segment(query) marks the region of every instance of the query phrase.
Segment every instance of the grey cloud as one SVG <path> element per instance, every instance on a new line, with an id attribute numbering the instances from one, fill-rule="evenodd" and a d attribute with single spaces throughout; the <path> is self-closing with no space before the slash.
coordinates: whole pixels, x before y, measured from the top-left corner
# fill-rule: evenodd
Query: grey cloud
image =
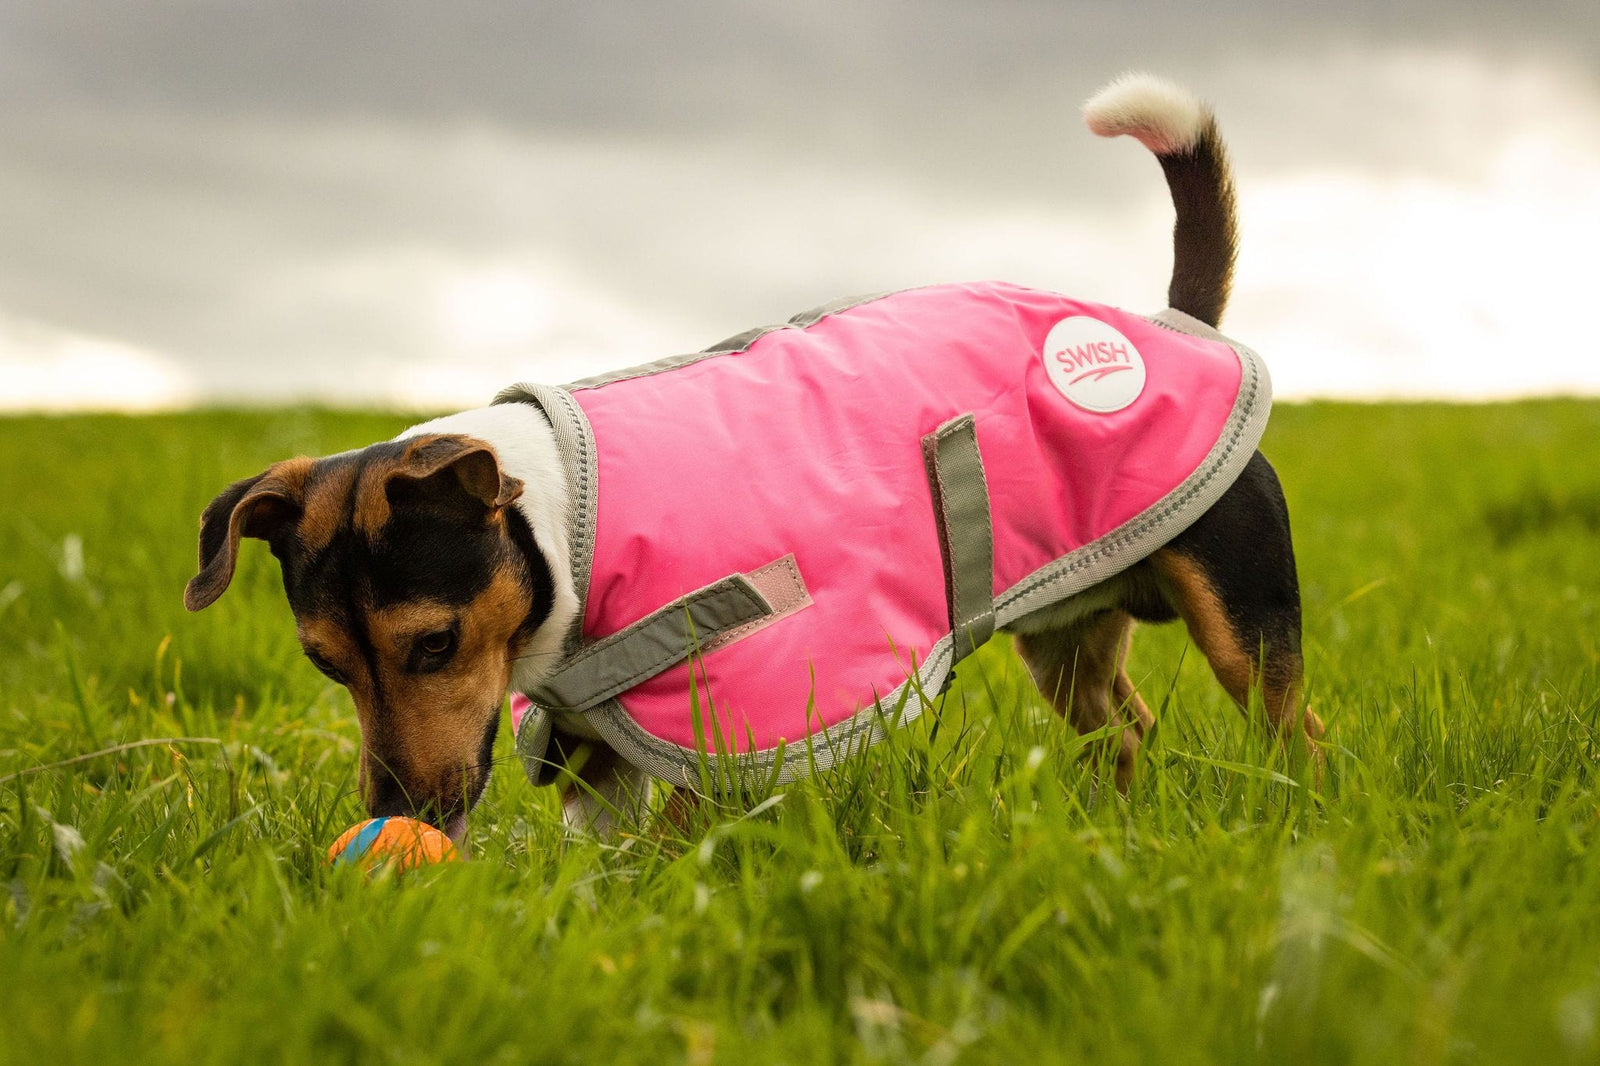
<path id="1" fill-rule="evenodd" d="M 0 16 L 0 92 L 13 101 L 42 105 L 68 100 L 100 107 L 218 116 L 359 117 L 445 122 L 477 118 L 527 129 L 672 137 L 762 131 L 780 136 L 798 131 L 847 142 L 862 128 L 879 135 L 905 130 L 924 137 L 951 121 L 978 129 L 995 118 L 991 100 L 1077 93 L 1131 62 L 1153 64 L 1181 75 L 1225 66 L 1230 55 L 1274 51 L 1286 55 L 1335 43 L 1468 45 L 1500 57 L 1531 49 L 1581 61 L 1595 58 L 1600 17 L 1593 4 L 1433 1 L 1421 3 L 1196 5 L 1175 3 L 940 2 L 869 4 L 835 2 L 595 3 L 387 3 L 379 5 L 191 2 L 106 4 L 85 0 L 9 5 Z"/>
<path id="2" fill-rule="evenodd" d="M 406 286 L 434 267 L 532 258 L 601 303 L 612 297 L 672 332 L 662 347 L 693 344 L 844 291 L 934 279 L 914 275 L 960 261 L 917 223 L 984 213 L 1062 226 L 1070 212 L 1125 212 L 1160 195 L 1159 175 L 1139 153 L 1095 146 L 1075 123 L 1078 100 L 1116 71 L 1139 65 L 1188 81 L 1215 99 L 1239 156 L 1255 172 L 1345 165 L 1464 173 L 1477 126 L 1517 116 L 1484 115 L 1437 133 L 1385 119 L 1385 102 L 1354 63 L 1324 84 L 1300 72 L 1314 57 L 1400 47 L 1465 52 L 1484 65 L 1553 64 L 1569 72 L 1577 107 L 1594 108 L 1600 11 L 1594 4 L 1431 3 L 1297 6 L 1092 3 L 479 3 L 439 4 L 95 3 L 63 0 L 0 6 L 0 311 L 175 354 L 212 390 L 266 392 L 286 376 L 336 384 L 399 361 L 435 358 L 426 313 Z M 802 233 L 801 221 L 832 217 L 834 229 Z M 1003 248 L 977 266 L 1005 267 Z M 872 241 L 908 244 L 891 255 Z"/>

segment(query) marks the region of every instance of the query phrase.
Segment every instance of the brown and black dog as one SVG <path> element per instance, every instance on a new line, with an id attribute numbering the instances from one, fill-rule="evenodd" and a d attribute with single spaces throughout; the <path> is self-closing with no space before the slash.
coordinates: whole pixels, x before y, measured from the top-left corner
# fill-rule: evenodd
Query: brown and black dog
<path id="1" fill-rule="evenodd" d="M 429 819 L 458 839 L 488 779 L 500 711 L 508 688 L 530 692 L 555 663 L 578 614 L 566 538 L 567 491 L 550 425 L 524 404 L 504 404 L 427 422 L 390 441 L 336 456 L 289 459 L 225 489 L 203 512 L 199 542 L 200 572 L 187 587 L 185 605 L 195 611 L 215 601 L 230 584 L 241 537 L 264 539 L 278 559 L 301 643 L 313 664 L 353 696 L 361 727 L 360 794 L 372 815 L 410 814 Z M 1284 742 L 1322 736 L 1322 723 L 1302 703 L 1299 593 L 1287 511 L 1275 472 L 1258 452 L 1224 496 L 1187 529 L 1130 569 L 1010 628 L 1040 690 L 1081 731 L 1122 723 L 1116 756 L 1118 785 L 1126 785 L 1141 738 L 1153 720 L 1125 670 L 1133 624 L 1181 619 L 1229 695 L 1244 709 L 1257 691 L 1268 727 Z M 1234 197 L 1225 153 L 1212 114 L 1182 90 L 1153 78 L 1132 75 L 1103 90 L 1084 109 L 1091 128 L 1103 135 L 1132 134 L 1158 155 L 1176 206 L 1175 259 L 1169 304 L 1215 327 L 1228 298 L 1236 241 Z M 601 805 L 643 795 L 648 783 L 612 753 L 602 751 L 584 768 L 591 790 L 574 790 L 567 805 L 575 820 L 595 822 Z M 580 719 L 555 728 L 595 742 Z"/>

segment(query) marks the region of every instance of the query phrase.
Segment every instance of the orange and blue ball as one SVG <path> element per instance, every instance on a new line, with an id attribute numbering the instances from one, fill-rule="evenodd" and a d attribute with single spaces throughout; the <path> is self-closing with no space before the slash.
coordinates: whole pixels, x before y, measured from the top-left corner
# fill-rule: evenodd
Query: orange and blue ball
<path id="1" fill-rule="evenodd" d="M 370 819 L 348 828 L 329 849 L 328 860 L 332 865 L 351 864 L 371 869 L 384 865 L 401 871 L 435 863 L 460 860 L 460 855 L 450 838 L 437 828 L 415 819 L 395 816 Z"/>

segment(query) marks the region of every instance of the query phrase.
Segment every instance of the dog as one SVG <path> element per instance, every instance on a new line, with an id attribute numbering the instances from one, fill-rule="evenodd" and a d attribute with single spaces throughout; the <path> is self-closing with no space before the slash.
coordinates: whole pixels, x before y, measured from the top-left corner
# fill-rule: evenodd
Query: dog
<path id="1" fill-rule="evenodd" d="M 611 810 L 646 795 L 651 776 L 694 789 L 691 771 L 634 740 L 616 693 L 671 666 L 670 696 L 686 707 L 695 702 L 696 665 L 737 658 L 731 641 L 821 602 L 792 556 L 739 572 L 618 632 L 592 633 L 594 530 L 573 520 L 585 504 L 567 435 L 584 432 L 534 402 L 503 402 L 417 425 L 391 441 L 324 458 L 293 457 L 224 489 L 199 521 L 199 572 L 186 586 L 185 605 L 196 611 L 215 601 L 229 585 L 242 537 L 264 539 L 279 563 L 300 641 L 312 665 L 351 693 L 361 727 L 360 795 L 370 814 L 424 817 L 459 841 L 489 777 L 499 717 L 507 692 L 543 695 L 537 728 L 519 722 L 518 745 L 536 777 L 584 744 L 588 753 L 565 797 L 569 820 L 603 828 Z M 1285 745 L 1315 748 L 1324 726 L 1302 700 L 1301 606 L 1287 509 L 1276 473 L 1254 445 L 1265 410 L 1205 492 L 1183 493 L 1188 509 L 1093 542 L 1127 547 L 1121 560 L 1063 541 L 1064 559 L 1008 600 L 970 575 L 985 565 L 997 574 L 1011 517 L 990 514 L 989 489 L 1019 481 L 982 439 L 984 420 L 921 426 L 928 493 L 897 488 L 907 514 L 932 515 L 915 536 L 926 565 L 943 568 L 942 623 L 899 669 L 912 681 L 946 684 L 953 663 L 998 628 L 1008 630 L 1042 695 L 1081 732 L 1120 725 L 1110 741 L 1117 787 L 1126 789 L 1152 716 L 1125 665 L 1135 624 L 1181 620 L 1228 695 L 1243 710 L 1257 697 L 1265 726 Z M 1248 353 L 1213 332 L 1227 303 L 1236 248 L 1235 198 L 1225 150 L 1212 112 L 1181 88 L 1145 75 L 1128 75 L 1085 104 L 1088 126 L 1100 136 L 1131 135 L 1155 153 L 1177 209 L 1168 320 L 1156 322 L 1208 357 L 1249 373 Z M 1090 332 L 1027 370 L 1030 381 L 1082 369 L 1052 386 L 1091 418 L 1133 401 L 1102 399 L 1157 366 L 1151 322 L 1102 311 L 1066 316 Z M 1009 323 L 1033 297 L 1018 289 L 932 289 L 917 296 L 835 306 L 793 322 L 772 340 L 761 330 L 647 373 L 674 373 L 805 340 L 811 334 L 914 317 L 930 301 L 986 300 Z M 603 577 L 617 596 L 675 574 L 629 548 Z M 883 717 L 877 681 L 847 716 L 818 724 L 823 734 Z M 857 474 L 847 454 L 823 485 L 829 500 L 851 502 Z M 611 684 L 653 639 L 663 662 Z M 748 446 L 781 434 L 765 420 L 765 396 Z M 1140 336 L 1144 362 L 1132 367 L 1120 341 Z M 776 744 L 775 771 L 797 735 L 791 721 Z M 894 613 L 870 594 L 852 594 L 864 612 Z M 895 583 L 876 556 L 865 584 Z M 935 599 L 927 574 L 898 584 Z M 826 633 L 808 636 L 807 655 L 827 656 Z M 600 456 L 602 484 L 628 484 Z M 711 746 L 698 718 L 696 740 L 672 750 Z M 651 430 L 640 430 L 642 460 L 651 459 Z M 677 426 L 676 409 L 647 424 Z M 940 365 L 917 377 L 939 386 Z M 1178 369 L 1199 355 L 1164 358 Z M 860 524 L 841 513 L 837 528 Z"/>

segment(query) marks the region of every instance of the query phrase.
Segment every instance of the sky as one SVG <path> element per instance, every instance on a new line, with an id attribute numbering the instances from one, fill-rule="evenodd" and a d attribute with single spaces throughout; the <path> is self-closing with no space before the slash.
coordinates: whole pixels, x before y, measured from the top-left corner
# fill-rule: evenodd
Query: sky
<path id="1" fill-rule="evenodd" d="M 1379 3 L 920 2 L 558 3 L 554 1 L 353 4 L 14 0 L 0 6 L 0 410 L 163 409 L 209 403 L 325 402 L 438 410 L 479 405 L 513 380 L 557 382 L 686 351 L 843 295 L 993 277 L 1147 312 L 1162 307 L 1170 265 L 1171 206 L 1156 162 L 1132 140 L 1100 141 L 1085 131 L 1077 109 L 1101 84 L 1131 68 L 1183 82 L 1214 105 L 1236 167 L 1243 232 L 1237 283 L 1224 328 L 1266 357 L 1279 397 L 1475 399 L 1600 391 L 1600 341 L 1570 324 L 1594 306 L 1600 229 L 1600 4 L 1419 0 Z"/>

